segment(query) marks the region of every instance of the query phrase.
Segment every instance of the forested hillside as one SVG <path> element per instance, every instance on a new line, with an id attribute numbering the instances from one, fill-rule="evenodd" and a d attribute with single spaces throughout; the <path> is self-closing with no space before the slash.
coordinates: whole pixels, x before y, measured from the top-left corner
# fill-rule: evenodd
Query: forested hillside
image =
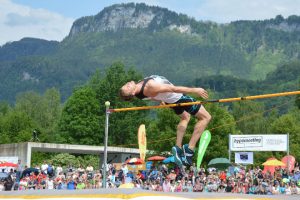
<path id="1" fill-rule="evenodd" d="M 94 16 L 83 17 L 75 21 L 69 34 L 61 43 L 27 38 L 17 42 L 8 43 L 0 48 L 0 99 L 14 103 L 18 93 L 30 90 L 42 93 L 52 86 L 60 90 L 63 102 L 70 96 L 74 88 L 83 84 L 98 70 L 102 71 L 116 61 L 122 61 L 127 67 L 132 67 L 144 75 L 157 74 L 164 75 L 177 84 L 188 85 L 200 84 L 199 80 L 208 81 L 211 77 L 213 82 L 224 76 L 229 77 L 228 81 L 242 79 L 238 87 L 246 83 L 260 84 L 260 90 L 251 92 L 249 88 L 241 89 L 243 91 L 253 93 L 264 93 L 273 89 L 280 90 L 293 89 L 298 80 L 291 80 L 289 84 L 285 82 L 284 77 L 275 77 L 281 79 L 274 82 L 264 83 L 265 78 L 274 74 L 276 69 L 288 65 L 292 62 L 299 60 L 300 38 L 300 16 L 291 16 L 285 19 L 280 15 L 273 19 L 258 21 L 238 21 L 227 24 L 220 24 L 209 22 L 198 21 L 185 15 L 176 13 L 164 8 L 131 3 L 127 4 L 118 4 L 106 8 Z M 225 95 L 231 96 L 239 91 L 233 91 Z M 294 71 L 296 76 L 299 71 Z"/>

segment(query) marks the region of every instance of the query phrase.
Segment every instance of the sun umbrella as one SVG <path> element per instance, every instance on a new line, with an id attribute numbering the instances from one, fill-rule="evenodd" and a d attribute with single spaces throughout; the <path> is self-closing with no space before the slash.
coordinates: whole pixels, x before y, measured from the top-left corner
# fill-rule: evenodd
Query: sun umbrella
<path id="1" fill-rule="evenodd" d="M 174 157 L 175 156 L 171 156 L 163 160 L 163 163 L 167 164 L 173 162 L 174 163 L 175 162 Z"/>
<path id="2" fill-rule="evenodd" d="M 262 165 L 267 166 L 285 166 L 285 163 L 282 162 L 276 159 L 271 159 L 273 160 L 269 160 L 263 163 Z"/>
<path id="3" fill-rule="evenodd" d="M 138 158 L 130 158 L 124 162 L 127 164 L 132 165 L 137 165 L 145 163 L 144 162 L 142 159 Z"/>
<path id="4" fill-rule="evenodd" d="M 226 158 L 214 158 L 216 159 L 212 159 L 208 164 L 209 167 L 213 167 L 219 169 L 224 169 L 230 166 L 231 165 L 230 161 Z"/>
<path id="5" fill-rule="evenodd" d="M 146 160 L 151 161 L 162 161 L 166 159 L 166 157 L 160 156 L 154 156 L 150 157 Z"/>
<path id="6" fill-rule="evenodd" d="M 31 173 L 32 172 L 33 172 L 37 175 L 39 172 L 39 170 L 35 168 L 29 168 L 25 169 L 22 173 L 21 178 L 25 177 L 26 175 L 30 175 Z"/>
<path id="7" fill-rule="evenodd" d="M 8 162 L 4 162 L 6 163 L 2 163 L 1 162 L 0 167 L 17 167 L 18 165 L 14 163 Z"/>

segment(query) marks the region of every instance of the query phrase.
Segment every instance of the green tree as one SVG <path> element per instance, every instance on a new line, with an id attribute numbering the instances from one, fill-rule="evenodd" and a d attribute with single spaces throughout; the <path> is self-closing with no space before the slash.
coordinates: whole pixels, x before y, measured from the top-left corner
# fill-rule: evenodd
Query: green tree
<path id="1" fill-rule="evenodd" d="M 35 126 L 35 124 L 33 120 L 25 113 L 13 110 L 5 115 L 5 116 L 1 117 L 0 124 L 1 122 L 0 131 L 1 138 L 0 142 L 3 143 L 9 143 L 26 142 L 30 141 L 32 137 L 32 131 Z"/>
<path id="2" fill-rule="evenodd" d="M 205 153 L 203 162 L 206 164 L 212 159 L 218 157 L 228 157 L 228 148 L 229 134 L 233 134 L 237 132 L 236 129 L 236 122 L 232 114 L 228 111 L 228 107 L 222 105 L 214 104 L 207 104 L 205 106 L 207 110 L 211 115 L 212 119 L 207 129 L 210 130 L 211 134 L 212 134 L 211 141 Z"/>
<path id="3" fill-rule="evenodd" d="M 89 84 L 97 94 L 97 100 L 100 104 L 100 124 L 101 144 L 103 144 L 104 133 L 105 127 L 105 101 L 110 101 L 111 108 L 118 108 L 138 106 L 143 106 L 147 104 L 143 101 L 137 100 L 136 99 L 130 102 L 125 102 L 119 98 L 119 90 L 123 84 L 124 84 L 128 81 L 133 80 L 138 81 L 143 77 L 135 71 L 130 69 L 126 72 L 124 64 L 117 62 L 107 68 L 104 74 L 102 75 L 98 73 L 93 76 L 89 83 Z M 125 112 L 111 113 L 109 119 L 110 123 L 109 128 L 109 132 L 108 145 L 120 145 L 137 144 L 137 132 L 139 125 L 147 121 L 147 115 L 148 111 L 129 111 Z"/>
<path id="4" fill-rule="evenodd" d="M 62 116 L 60 120 L 59 127 L 61 135 L 60 141 L 75 144 L 95 145 L 95 144 L 99 145 L 100 141 L 100 127 L 99 123 L 100 109 L 98 100 L 96 98 L 96 94 L 94 90 L 88 86 L 84 86 L 84 87 L 77 89 L 68 100 L 65 105 L 63 109 Z"/>
<path id="5" fill-rule="evenodd" d="M 158 153 L 166 151 L 170 152 L 172 147 L 176 144 L 176 128 L 180 118 L 176 115 L 172 109 L 159 109 L 155 111 L 154 111 L 153 115 L 155 116 L 147 125 L 146 123 L 147 143 L 147 149 L 154 150 Z M 184 142 L 189 141 L 184 138 Z M 187 131 L 188 133 L 190 129 L 189 125 L 189 130 Z"/>
<path id="6" fill-rule="evenodd" d="M 233 115 L 235 119 L 238 123 L 237 124 L 237 128 L 244 134 L 256 134 L 267 133 L 267 126 L 265 126 L 265 122 L 266 120 L 263 115 L 264 108 L 264 104 L 262 103 L 251 101 L 241 101 L 239 102 L 233 103 Z"/>
<path id="7" fill-rule="evenodd" d="M 300 108 L 300 95 L 297 95 L 296 98 L 295 102 L 297 107 L 298 107 L 299 110 Z M 299 82 L 298 86 L 299 84 L 299 91 L 300 89 L 300 79 Z"/>
<path id="8" fill-rule="evenodd" d="M 58 90 L 54 88 L 46 90 L 45 95 L 40 95 L 33 91 L 26 92 L 18 95 L 17 98 L 15 108 L 18 111 L 26 113 L 36 124 L 36 127 L 32 127 L 40 132 L 39 136 L 39 140 L 44 141 L 50 142 L 55 140 L 53 136 L 55 133 L 57 123 L 61 113 L 60 94 Z"/>
<path id="9" fill-rule="evenodd" d="M 300 111 L 295 109 L 284 115 L 283 115 L 273 122 L 271 125 L 272 132 L 278 134 L 289 134 L 289 139 L 290 145 L 289 143 L 290 149 L 290 154 L 294 156 L 295 158 L 299 159 L 300 157 L 300 145 L 299 147 L 300 139 Z"/>

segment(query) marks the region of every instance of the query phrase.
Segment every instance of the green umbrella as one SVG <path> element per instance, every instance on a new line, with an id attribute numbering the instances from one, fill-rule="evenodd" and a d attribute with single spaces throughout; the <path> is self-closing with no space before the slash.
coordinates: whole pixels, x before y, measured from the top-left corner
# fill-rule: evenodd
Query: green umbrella
<path id="1" fill-rule="evenodd" d="M 225 169 L 230 166 L 231 166 L 231 165 L 230 161 L 226 158 L 215 158 L 211 160 L 208 164 L 209 167 L 213 167 L 219 169 Z"/>

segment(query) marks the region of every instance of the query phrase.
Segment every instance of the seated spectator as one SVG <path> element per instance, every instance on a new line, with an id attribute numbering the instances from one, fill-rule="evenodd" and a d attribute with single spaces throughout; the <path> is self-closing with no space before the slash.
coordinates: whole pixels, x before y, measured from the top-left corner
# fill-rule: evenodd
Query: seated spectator
<path id="1" fill-rule="evenodd" d="M 136 176 L 136 180 L 138 183 L 138 184 L 142 185 L 143 184 L 143 180 L 145 179 L 143 174 L 139 171 L 138 172 Z"/>
<path id="2" fill-rule="evenodd" d="M 0 179 L 0 191 L 5 191 L 5 186 L 4 188 L 5 181 L 2 179 Z"/>
<path id="3" fill-rule="evenodd" d="M 171 184 L 170 190 L 171 192 L 175 192 L 176 188 L 175 180 L 170 180 L 170 184 Z"/>
<path id="4" fill-rule="evenodd" d="M 85 184 L 82 179 L 79 179 L 78 184 L 77 182 L 76 189 L 82 190 L 80 189 L 85 189 L 86 185 L 85 187 Z"/>
<path id="5" fill-rule="evenodd" d="M 285 185 L 282 181 L 280 184 L 279 190 L 280 194 L 285 194 Z"/>
<path id="6" fill-rule="evenodd" d="M 261 181 L 259 181 L 258 184 L 257 190 L 257 194 L 263 195 L 266 194 L 265 186 L 263 185 Z"/>
<path id="7" fill-rule="evenodd" d="M 46 161 L 44 160 L 43 164 L 41 166 L 41 168 L 40 168 L 43 174 L 47 174 L 48 165 Z"/>
<path id="8" fill-rule="evenodd" d="M 71 178 L 70 178 L 67 183 L 67 189 L 70 190 L 75 190 L 76 189 L 76 185 L 75 181 Z"/>
<path id="9" fill-rule="evenodd" d="M 25 177 L 21 179 L 19 183 L 19 190 L 26 190 L 28 185 L 28 184 Z"/>
<path id="10" fill-rule="evenodd" d="M 30 178 L 28 182 L 28 189 L 32 189 L 32 190 L 36 189 L 36 185 L 37 183 L 35 178 L 33 177 L 35 176 L 30 176 Z"/>
<path id="11" fill-rule="evenodd" d="M 234 181 L 233 184 L 230 180 L 229 182 L 228 180 L 227 185 L 225 189 L 225 192 L 230 193 L 231 193 L 234 187 Z"/>
<path id="12" fill-rule="evenodd" d="M 152 180 L 152 181 L 157 179 L 158 173 L 157 169 L 154 167 L 149 176 L 150 180 Z"/>
<path id="13" fill-rule="evenodd" d="M 224 193 L 225 191 L 226 185 L 225 181 L 221 180 L 221 182 L 218 187 L 217 191 L 220 193 Z"/>
<path id="14" fill-rule="evenodd" d="M 55 189 L 54 188 L 54 183 L 53 178 L 51 178 L 47 177 L 46 180 L 46 189 L 51 190 Z"/>
<path id="15" fill-rule="evenodd" d="M 187 191 L 188 192 L 192 192 L 193 190 L 193 186 L 191 181 L 190 179 L 187 183 L 186 187 Z"/>
<path id="16" fill-rule="evenodd" d="M 257 186 L 251 182 L 250 181 L 249 186 L 248 194 L 256 194 L 258 189 L 257 190 Z"/>
<path id="17" fill-rule="evenodd" d="M 175 181 L 177 176 L 174 170 L 171 170 L 170 174 L 166 177 L 168 178 L 172 181 Z"/>
<path id="18" fill-rule="evenodd" d="M 59 180 L 56 186 L 56 189 L 59 190 L 63 190 L 67 189 L 66 181 L 63 179 L 61 180 Z"/>
<path id="19" fill-rule="evenodd" d="M 296 170 L 295 171 L 293 177 L 292 176 L 293 181 L 298 182 L 300 179 L 300 170 L 298 169 Z"/>
<path id="20" fill-rule="evenodd" d="M 175 190 L 175 192 L 182 192 L 182 183 L 179 179 L 176 183 Z"/>
<path id="21" fill-rule="evenodd" d="M 291 195 L 291 188 L 289 183 L 286 183 L 285 186 L 285 194 L 287 195 Z"/>
<path id="22" fill-rule="evenodd" d="M 193 189 L 194 192 L 203 192 L 203 185 L 200 181 L 200 179 L 198 176 L 195 180 L 195 183 Z"/>
<path id="23" fill-rule="evenodd" d="M 163 182 L 162 188 L 164 192 L 170 192 L 171 190 L 171 186 L 170 179 L 166 178 L 165 178 Z"/>
<path id="24" fill-rule="evenodd" d="M 272 193 L 275 194 L 280 194 L 280 185 L 278 181 L 276 180 L 275 179 L 274 185 L 272 189 Z"/>
<path id="25" fill-rule="evenodd" d="M 295 182 L 292 182 L 291 185 L 291 189 L 290 187 L 291 193 L 292 195 L 297 194 L 298 194 L 298 190 L 296 185 Z"/>
<path id="26" fill-rule="evenodd" d="M 47 169 L 47 173 L 50 178 L 51 178 L 55 175 L 54 168 L 51 163 L 49 163 Z"/>
<path id="27" fill-rule="evenodd" d="M 102 175 L 99 170 L 97 170 L 94 176 L 95 188 L 101 188 L 102 184 Z M 120 171 L 122 171 L 121 169 Z M 122 179 L 121 180 L 122 182 Z"/>
<path id="28" fill-rule="evenodd" d="M 269 180 L 266 180 L 265 185 L 266 194 L 268 195 L 272 195 L 273 193 L 273 187 Z"/>

